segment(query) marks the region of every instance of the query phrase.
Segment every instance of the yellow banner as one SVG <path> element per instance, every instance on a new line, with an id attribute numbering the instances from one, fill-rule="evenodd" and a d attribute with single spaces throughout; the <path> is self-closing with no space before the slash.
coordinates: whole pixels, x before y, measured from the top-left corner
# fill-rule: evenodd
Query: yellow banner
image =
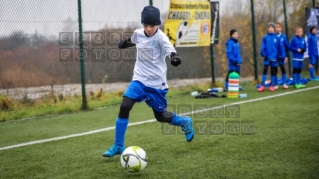
<path id="1" fill-rule="evenodd" d="M 187 47 L 208 46 L 210 45 L 211 31 L 211 17 L 210 2 L 206 0 L 205 1 L 197 0 L 170 0 L 170 3 L 168 13 L 165 24 L 164 28 L 164 32 L 168 37 L 170 41 L 174 46 L 179 47 Z"/>

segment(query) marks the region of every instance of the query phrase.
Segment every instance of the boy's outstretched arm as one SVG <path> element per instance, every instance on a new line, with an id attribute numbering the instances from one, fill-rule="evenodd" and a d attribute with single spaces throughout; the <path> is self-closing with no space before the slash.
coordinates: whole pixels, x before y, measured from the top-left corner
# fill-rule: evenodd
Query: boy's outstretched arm
<path id="1" fill-rule="evenodd" d="M 171 65 L 175 66 L 176 67 L 181 64 L 182 60 L 180 56 L 177 53 L 175 49 L 165 34 L 162 34 L 161 37 L 162 42 L 161 40 L 161 42 L 164 54 L 166 55 L 164 56 L 169 56 L 169 57 L 171 60 Z"/>
<path id="2" fill-rule="evenodd" d="M 125 40 L 119 42 L 118 47 L 118 48 L 123 49 L 128 48 L 136 45 L 133 43 L 132 44 L 131 38 L 129 38 Z"/>

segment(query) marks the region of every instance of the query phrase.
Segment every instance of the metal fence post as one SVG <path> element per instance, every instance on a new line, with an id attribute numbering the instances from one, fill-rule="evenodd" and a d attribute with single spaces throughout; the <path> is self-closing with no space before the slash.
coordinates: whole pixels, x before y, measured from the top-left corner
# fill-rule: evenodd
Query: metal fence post
<path id="1" fill-rule="evenodd" d="M 319 63 L 316 63 L 315 70 L 316 71 L 316 75 L 319 75 L 318 64 Z M 315 8 L 316 7 L 315 0 L 312 0 L 312 7 Z"/>
<path id="2" fill-rule="evenodd" d="M 80 60 L 81 79 L 82 99 L 82 109 L 87 109 L 88 107 L 86 98 L 85 81 L 85 70 L 84 65 L 83 42 L 82 25 L 82 19 L 81 0 L 78 0 L 78 14 L 79 32 L 79 40 Z"/>
<path id="3" fill-rule="evenodd" d="M 257 56 L 256 45 L 256 38 L 255 27 L 254 10 L 254 4 L 253 0 L 251 0 L 251 15 L 252 29 L 253 45 L 253 50 L 254 66 L 254 77 L 255 77 L 254 81 L 255 83 L 259 83 L 258 74 Z"/>
<path id="4" fill-rule="evenodd" d="M 215 86 L 215 79 L 214 64 L 214 56 L 215 58 L 214 51 L 214 44 L 210 44 L 210 49 L 211 63 L 211 74 L 212 82 L 212 86 Z"/>
<path id="5" fill-rule="evenodd" d="M 285 32 L 288 42 L 289 42 L 288 26 L 286 12 L 286 0 L 283 0 L 284 15 L 285 25 Z M 286 54 L 289 59 L 288 60 L 288 70 L 290 78 L 292 76 L 291 69 L 291 57 L 289 52 L 286 48 L 286 53 L 288 54 Z"/>

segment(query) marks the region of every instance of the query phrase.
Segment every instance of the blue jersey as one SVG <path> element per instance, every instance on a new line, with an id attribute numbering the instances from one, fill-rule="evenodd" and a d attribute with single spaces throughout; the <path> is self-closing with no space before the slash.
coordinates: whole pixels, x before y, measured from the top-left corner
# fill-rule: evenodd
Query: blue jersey
<path id="1" fill-rule="evenodd" d="M 227 41 L 226 46 L 226 54 L 228 59 L 228 63 L 229 67 L 236 66 L 237 66 L 242 63 L 242 60 L 240 52 L 240 46 L 238 42 L 238 40 L 231 38 Z"/>
<path id="2" fill-rule="evenodd" d="M 293 52 L 292 58 L 294 59 L 292 60 L 297 60 L 297 59 L 301 60 L 302 59 L 303 61 L 304 57 L 304 53 L 306 50 L 307 46 L 304 38 L 297 36 L 295 36 L 291 41 L 289 45 L 289 49 Z M 299 49 L 303 50 L 300 52 L 296 51 Z"/>
<path id="3" fill-rule="evenodd" d="M 266 58 L 271 61 L 277 61 L 279 57 L 280 58 L 285 58 L 286 56 L 284 46 L 280 39 L 276 34 L 272 33 L 268 33 L 263 37 L 260 52 L 261 56 Z"/>
<path id="4" fill-rule="evenodd" d="M 285 36 L 287 35 L 285 35 L 282 33 L 281 33 L 277 35 L 280 39 L 280 40 L 282 43 L 284 47 L 286 55 L 287 58 L 288 55 L 289 46 L 288 48 L 289 44 L 287 37 Z"/>
<path id="5" fill-rule="evenodd" d="M 311 33 L 308 37 L 308 52 L 309 56 L 317 56 L 319 55 L 318 51 L 318 47 L 316 35 Z"/>

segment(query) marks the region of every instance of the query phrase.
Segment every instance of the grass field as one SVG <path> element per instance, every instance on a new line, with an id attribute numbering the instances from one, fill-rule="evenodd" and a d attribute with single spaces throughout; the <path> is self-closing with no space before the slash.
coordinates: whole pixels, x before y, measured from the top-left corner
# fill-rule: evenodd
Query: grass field
<path id="1" fill-rule="evenodd" d="M 82 101 L 82 96 L 77 94 L 73 95 L 67 95 L 61 98 L 56 94 L 60 93 L 52 91 L 38 99 L 31 99 L 26 96 L 21 100 L 14 100 L 9 97 L 5 95 L 0 95 L 0 122 L 19 119 L 32 118 L 42 116 L 54 115 L 63 114 L 81 111 Z M 121 103 L 124 90 L 105 92 L 101 93 L 99 89 L 98 91 L 91 91 L 87 96 L 88 109 L 94 109 L 103 107 L 107 107 L 120 104 Z M 170 89 L 166 97 L 183 95 L 188 94 L 192 91 L 196 90 L 201 91 L 205 91 L 212 86 L 210 82 L 204 82 L 206 83 L 201 83 L 173 88 Z"/>
<path id="2" fill-rule="evenodd" d="M 244 92 L 248 94 L 248 98 L 238 99 L 217 98 L 201 99 L 195 99 L 189 95 L 168 98 L 168 102 L 172 105 L 191 106 L 217 106 L 236 102 L 240 102 L 240 116 L 236 118 L 225 117 L 221 118 L 193 115 L 194 123 L 198 121 L 222 121 L 226 123 L 230 121 L 253 121 L 255 125 L 255 133 L 250 135 L 239 134 L 235 135 L 230 135 L 226 133 L 219 135 L 199 135 L 198 130 L 192 143 L 186 143 L 184 135 L 178 133 L 174 134 L 163 134 L 162 124 L 155 122 L 129 127 L 126 134 L 126 146 L 136 145 L 141 147 L 148 153 L 148 164 L 145 170 L 137 174 L 130 174 L 121 168 L 119 155 L 112 158 L 103 158 L 102 153 L 113 143 L 114 130 L 106 131 L 83 136 L 19 147 L 0 151 L 0 178 L 6 179 L 17 178 L 136 178 L 290 178 L 319 178 L 319 88 L 318 83 L 312 82 L 307 85 L 307 89 L 314 87 L 313 89 L 295 93 L 296 89 L 278 90 L 273 93 L 267 91 L 259 94 L 254 87 L 244 86 Z M 25 120 L 9 121 L 0 123 L 0 148 L 21 143 L 86 132 L 113 126 L 117 115 L 119 106 L 108 107 L 110 108 Z M 135 105 L 129 118 L 131 123 L 155 118 L 145 103 Z M 256 101 L 252 100 L 281 94 L 285 95 Z"/>

